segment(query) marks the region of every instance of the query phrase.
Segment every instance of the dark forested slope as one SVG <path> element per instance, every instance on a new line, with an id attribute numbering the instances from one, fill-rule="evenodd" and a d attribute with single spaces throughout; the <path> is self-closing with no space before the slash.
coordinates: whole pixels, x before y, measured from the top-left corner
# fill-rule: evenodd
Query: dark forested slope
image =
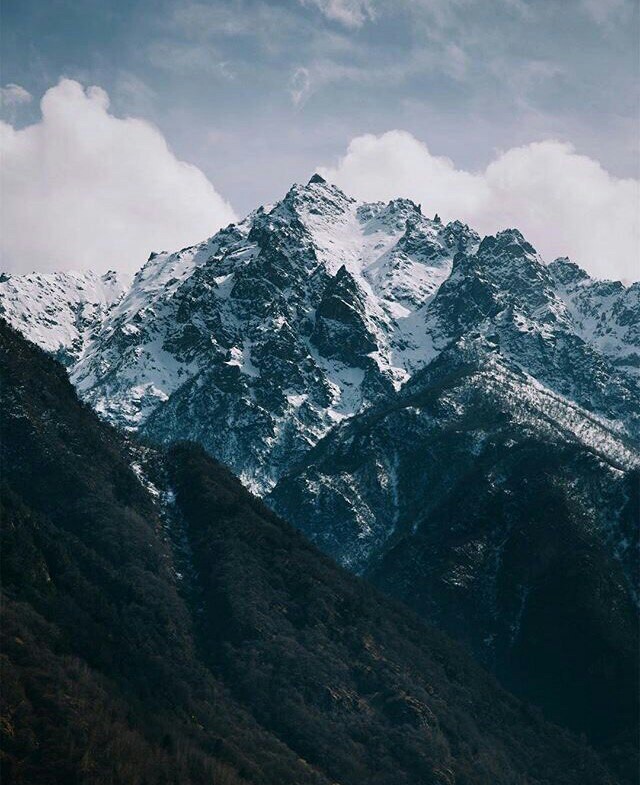
<path id="1" fill-rule="evenodd" d="M 583 733 L 633 778 L 637 772 L 639 638 L 637 613 L 639 453 L 594 416 L 588 446 L 579 434 L 585 432 L 572 404 L 549 393 L 529 396 L 523 371 L 502 359 L 490 343 L 477 339 L 452 346 L 387 402 L 345 421 L 311 451 L 299 469 L 279 483 L 271 497 L 274 507 L 323 549 L 457 639 L 464 641 L 510 690 L 544 709 L 546 717 Z"/>
<path id="2" fill-rule="evenodd" d="M 79 404 L 62 368 L 3 324 L 0 328 L 2 471 L 2 780 L 27 783 L 213 783 L 387 785 L 417 784 L 613 783 L 591 750 L 569 734 L 544 722 L 539 713 L 506 693 L 454 643 L 331 562 L 242 488 L 239 482 L 200 450 L 180 445 L 166 455 L 127 441 Z"/>
<path id="3" fill-rule="evenodd" d="M 252 720 L 201 662 L 197 652 L 191 611 L 179 592 L 171 546 L 160 507 L 131 470 L 125 442 L 116 432 L 100 423 L 90 409 L 80 405 L 62 367 L 2 325 L 0 339 L 2 467 L 3 689 L 2 721 L 3 781 L 21 783 L 145 783 L 328 782 Z"/>

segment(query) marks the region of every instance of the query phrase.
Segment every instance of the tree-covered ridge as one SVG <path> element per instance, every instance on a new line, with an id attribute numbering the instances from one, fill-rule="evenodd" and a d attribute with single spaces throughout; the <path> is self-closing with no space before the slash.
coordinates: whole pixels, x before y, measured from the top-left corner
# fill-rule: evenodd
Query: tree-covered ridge
<path id="1" fill-rule="evenodd" d="M 166 455 L 124 440 L 79 403 L 61 367 L 4 325 L 0 326 L 3 607 L 2 768 L 7 783 L 212 783 L 390 785 L 405 783 L 614 783 L 587 745 L 544 721 L 536 710 L 514 699 L 452 642 L 362 582 L 341 570 L 244 490 L 227 471 L 197 449 L 181 445 Z"/>
<path id="2" fill-rule="evenodd" d="M 124 440 L 79 403 L 63 369 L 3 325 L 0 340 L 2 463 L 3 689 L 2 693 L 3 773 L 9 783 L 156 783 L 327 782 L 313 773 L 228 696 L 223 684 L 199 661 L 191 611 L 180 595 L 172 565 L 172 554 L 160 509 L 132 472 Z"/>

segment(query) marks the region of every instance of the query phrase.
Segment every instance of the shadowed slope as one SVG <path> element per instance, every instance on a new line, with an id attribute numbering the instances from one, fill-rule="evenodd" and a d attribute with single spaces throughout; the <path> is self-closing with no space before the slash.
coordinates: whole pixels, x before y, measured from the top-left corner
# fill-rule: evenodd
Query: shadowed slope
<path id="1" fill-rule="evenodd" d="M 455 644 L 332 563 L 243 489 L 238 481 L 199 450 L 183 445 L 165 455 L 126 441 L 79 404 L 60 366 L 1 324 L 0 339 L 2 458 L 3 657 L 2 766 L 8 783 L 213 783 L 386 785 L 511 783 L 584 785 L 611 782 L 592 751 L 505 692 Z"/>

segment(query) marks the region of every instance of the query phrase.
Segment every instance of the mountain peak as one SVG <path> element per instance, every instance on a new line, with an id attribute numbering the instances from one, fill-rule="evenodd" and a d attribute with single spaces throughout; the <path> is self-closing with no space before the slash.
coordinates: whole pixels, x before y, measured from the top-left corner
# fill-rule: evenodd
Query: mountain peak
<path id="1" fill-rule="evenodd" d="M 567 257 L 559 257 L 549 264 L 548 268 L 554 277 L 562 284 L 569 284 L 587 280 L 589 276 L 581 267 Z"/>
<path id="2" fill-rule="evenodd" d="M 348 196 L 337 186 L 328 182 L 316 173 L 306 184 L 294 183 L 285 195 L 283 199 L 277 203 L 269 215 L 273 217 L 286 215 L 291 211 L 299 217 L 313 215 L 341 214 L 356 202 Z"/>
<path id="3" fill-rule="evenodd" d="M 391 200 L 387 205 L 385 210 L 389 213 L 412 213 L 421 214 L 421 206 L 416 204 L 414 201 L 408 198 L 401 197 Z"/>
<path id="4" fill-rule="evenodd" d="M 489 235 L 484 238 L 480 244 L 479 253 L 488 252 L 495 254 L 505 252 L 512 256 L 518 256 L 535 255 L 537 250 L 527 241 L 519 230 L 513 228 L 509 228 L 499 232 L 495 235 Z"/>

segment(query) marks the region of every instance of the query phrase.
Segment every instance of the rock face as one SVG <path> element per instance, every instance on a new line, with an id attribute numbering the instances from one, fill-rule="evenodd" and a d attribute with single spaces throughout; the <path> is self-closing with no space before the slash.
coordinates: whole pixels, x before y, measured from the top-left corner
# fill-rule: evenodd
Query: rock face
<path id="1" fill-rule="evenodd" d="M 638 455 L 627 440 L 611 430 L 607 422 L 542 387 L 483 338 L 465 338 L 450 347 L 392 398 L 341 424 L 310 451 L 299 468 L 277 483 L 269 502 L 330 554 L 470 645 L 507 685 L 539 706 L 558 721 L 585 732 L 604 747 L 633 749 L 633 728 L 637 727 L 637 623 L 634 589 L 638 584 Z"/>
<path id="2" fill-rule="evenodd" d="M 593 281 L 576 264 L 565 258 L 560 258 L 551 263 L 549 269 L 557 285 L 557 290 L 570 312 L 575 330 L 586 342 L 593 344 L 623 370 L 636 376 L 640 375 L 640 281 L 626 287 L 616 281 Z"/>
<path id="3" fill-rule="evenodd" d="M 91 271 L 43 274 L 35 273 L 21 275 L 0 274 L 0 314 L 30 340 L 39 345 L 67 366 L 71 366 L 78 360 L 93 329 L 100 324 L 110 306 L 118 300 L 130 284 L 130 276 L 111 271 L 101 276 Z"/>
<path id="4" fill-rule="evenodd" d="M 406 200 L 362 206 L 333 186 L 314 178 L 307 186 L 294 186 L 280 203 L 268 211 L 261 209 L 198 246 L 176 253 L 155 255 L 136 276 L 128 293 L 111 311 L 71 374 L 82 396 L 106 418 L 165 442 L 187 437 L 198 441 L 235 471 L 254 490 L 264 492 L 336 423 L 396 390 L 431 354 L 424 311 L 440 284 L 450 273 L 453 256 L 459 248 L 476 245 L 480 239 L 462 223 L 444 225 L 423 216 L 417 206 Z"/>

